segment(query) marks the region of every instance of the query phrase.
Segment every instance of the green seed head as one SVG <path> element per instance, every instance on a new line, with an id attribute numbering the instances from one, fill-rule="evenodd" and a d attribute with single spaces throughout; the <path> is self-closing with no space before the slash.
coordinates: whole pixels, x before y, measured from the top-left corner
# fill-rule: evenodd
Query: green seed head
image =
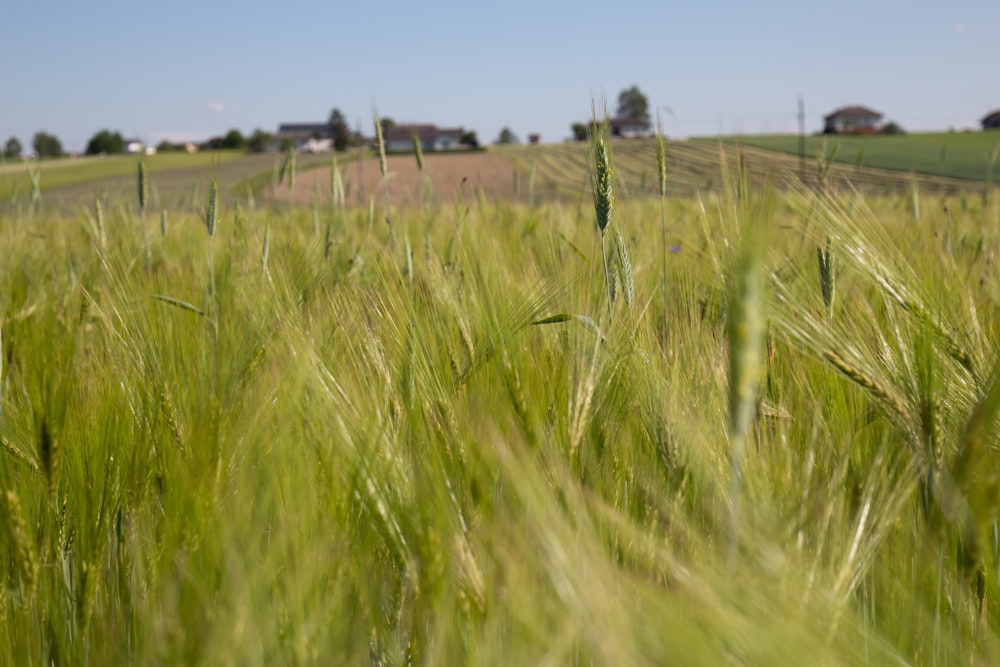
<path id="1" fill-rule="evenodd" d="M 598 227 L 603 235 L 610 224 L 614 198 L 613 187 L 613 167 L 605 134 L 603 128 L 599 128 L 595 125 L 593 133 L 594 137 L 592 150 L 594 163 L 593 172 L 593 194 Z"/>
<path id="2" fill-rule="evenodd" d="M 414 133 L 411 138 L 419 172 L 423 172 L 424 168 L 424 158 L 422 150 L 422 145 L 418 134 Z"/>
<path id="3" fill-rule="evenodd" d="M 666 197 L 666 178 L 665 155 L 665 143 L 662 132 L 657 133 L 657 162 L 659 187 L 660 197 Z"/>
<path id="4" fill-rule="evenodd" d="M 335 205 L 344 206 L 345 202 L 345 191 L 343 179 L 335 153 L 331 161 L 331 177 L 330 188 L 332 200 Z"/>
<path id="5" fill-rule="evenodd" d="M 387 165 L 384 140 L 382 126 L 376 109 L 373 109 L 377 148 L 379 153 L 380 165 L 380 170 L 382 178 L 387 177 Z"/>
<path id="6" fill-rule="evenodd" d="M 213 237 L 216 229 L 218 216 L 218 202 L 219 198 L 218 191 L 218 183 L 213 181 L 210 189 L 209 200 L 206 211 L 205 219 L 209 237 Z"/>
<path id="7" fill-rule="evenodd" d="M 96 219 L 98 234 L 98 239 L 101 249 L 105 248 L 106 238 L 104 216 L 102 204 L 100 199 L 98 199 L 95 204 L 96 214 Z"/>
<path id="8" fill-rule="evenodd" d="M 763 350 L 765 326 L 763 307 L 763 280 L 756 253 L 747 248 L 738 267 L 730 297 L 727 321 L 729 352 L 729 399 L 731 432 L 736 437 L 743 437 L 750 428 L 757 400 L 759 372 L 763 362 Z"/>
<path id="9" fill-rule="evenodd" d="M 138 168 L 138 192 L 140 207 L 144 211 L 147 203 L 147 193 L 148 189 L 147 184 L 147 174 L 144 161 L 140 161 Z"/>

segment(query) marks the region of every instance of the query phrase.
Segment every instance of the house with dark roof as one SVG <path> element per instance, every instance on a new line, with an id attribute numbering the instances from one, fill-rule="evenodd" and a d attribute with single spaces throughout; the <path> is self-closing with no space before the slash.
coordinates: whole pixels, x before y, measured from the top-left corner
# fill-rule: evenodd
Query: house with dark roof
<path id="1" fill-rule="evenodd" d="M 413 137 L 418 137 L 423 151 L 440 151 L 453 150 L 461 148 L 462 128 L 440 128 L 432 124 L 393 124 L 385 132 L 384 137 L 386 152 L 407 152 L 413 150 Z"/>
<path id="2" fill-rule="evenodd" d="M 1000 109 L 997 109 L 986 115 L 981 121 L 983 130 L 1000 129 Z"/>
<path id="3" fill-rule="evenodd" d="M 324 153 L 333 151 L 333 136 L 331 128 L 327 123 L 284 123 L 279 125 L 275 138 L 275 145 L 280 146 L 287 142 L 298 151 L 310 153 Z"/>
<path id="4" fill-rule="evenodd" d="M 857 105 L 843 107 L 836 110 L 824 117 L 824 134 L 876 134 L 881 131 L 883 114 L 864 106 Z"/>
<path id="5" fill-rule="evenodd" d="M 284 123 L 279 125 L 277 136 L 279 140 L 289 139 L 296 143 L 305 142 L 311 139 L 324 139 L 332 137 L 331 128 L 327 123 Z"/>

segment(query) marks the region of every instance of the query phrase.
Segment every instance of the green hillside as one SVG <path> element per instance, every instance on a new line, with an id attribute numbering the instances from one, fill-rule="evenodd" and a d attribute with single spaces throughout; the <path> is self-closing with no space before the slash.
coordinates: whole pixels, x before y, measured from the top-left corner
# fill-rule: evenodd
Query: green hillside
<path id="1" fill-rule="evenodd" d="M 869 168 L 905 171 L 937 176 L 983 181 L 991 180 L 990 172 L 1000 152 L 1000 132 L 964 132 L 960 133 L 938 133 L 878 136 L 811 136 L 806 138 L 806 155 L 813 161 L 826 150 L 838 162 Z M 727 143 L 763 148 L 798 155 L 800 139 L 795 135 L 731 136 L 723 139 Z M 718 139 L 699 139 L 714 144 Z"/>
<path id="2" fill-rule="evenodd" d="M 665 147 L 666 186 L 670 196 L 685 196 L 718 189 L 742 159 L 750 180 L 756 184 L 780 186 L 800 182 L 800 164 L 797 156 L 786 154 L 767 146 L 760 148 L 753 144 L 700 139 L 694 140 L 667 141 Z M 569 197 L 589 196 L 588 149 L 586 143 L 566 143 L 557 145 L 504 147 L 496 149 L 512 158 L 520 171 L 522 198 L 526 198 L 532 183 L 538 189 L 555 190 Z M 834 162 L 826 173 L 831 183 L 850 186 L 874 193 L 908 192 L 914 184 L 924 191 L 958 192 L 980 187 L 970 180 L 932 174 L 914 174 L 867 164 L 859 165 Z M 653 196 L 658 194 L 656 140 L 650 139 L 615 142 L 612 147 L 616 163 L 616 177 L 622 190 L 632 195 Z M 820 170 L 817 160 L 811 158 L 806 165 L 806 184 L 816 185 Z"/>

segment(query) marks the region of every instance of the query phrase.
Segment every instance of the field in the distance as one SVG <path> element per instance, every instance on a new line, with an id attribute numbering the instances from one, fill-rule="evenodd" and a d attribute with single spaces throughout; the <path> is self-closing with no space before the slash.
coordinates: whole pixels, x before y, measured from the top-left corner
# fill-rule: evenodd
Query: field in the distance
<path id="1" fill-rule="evenodd" d="M 421 206 L 429 202 L 450 202 L 484 197 L 489 201 L 499 200 L 519 203 L 579 202 L 590 197 L 588 144 L 582 142 L 544 145 L 497 146 L 483 153 L 427 154 L 422 174 L 413 155 L 393 155 L 388 157 L 388 192 L 396 206 Z M 783 188 L 799 181 L 799 159 L 772 149 L 699 140 L 666 142 L 666 188 L 671 196 L 688 196 L 721 191 L 729 176 L 742 164 L 748 178 L 756 185 Z M 826 173 L 827 182 L 875 193 L 908 192 L 915 187 L 922 191 L 946 193 L 980 193 L 985 185 L 947 176 L 921 174 L 834 162 Z M 612 142 L 616 183 L 625 197 L 659 196 L 655 139 Z M 360 162 L 340 165 L 350 201 L 364 205 L 369 197 L 384 198 L 378 159 L 370 157 Z M 313 158 L 313 167 L 299 178 L 291 197 L 286 187 L 269 190 L 274 200 L 308 204 L 328 190 L 330 171 Z M 820 177 L 817 161 L 811 158 L 807 165 L 805 185 L 815 185 Z"/>
<path id="2" fill-rule="evenodd" d="M 514 164 L 509 157 L 499 152 L 481 152 L 442 154 L 429 153 L 423 156 L 423 173 L 419 169 L 413 154 L 391 155 L 387 157 L 388 178 L 385 187 L 382 183 L 379 159 L 374 156 L 341 164 L 341 170 L 349 202 L 367 205 L 369 196 L 384 199 L 386 188 L 392 201 L 403 207 L 422 206 L 428 203 L 448 203 L 458 200 L 473 200 L 480 195 L 491 201 L 514 201 L 517 197 L 517 175 Z M 299 204 L 309 204 L 318 193 L 322 201 L 329 189 L 330 168 L 315 168 L 302 173 L 298 179 L 291 200 Z M 276 188 L 273 198 L 280 201 L 289 201 L 287 188 Z M 545 198 L 557 195 L 556 191 L 539 189 L 538 195 Z"/>
<path id="3" fill-rule="evenodd" d="M 669 195 L 688 196 L 709 192 L 719 192 L 730 176 L 742 165 L 747 178 L 754 184 L 784 189 L 791 184 L 800 183 L 799 159 L 778 151 L 733 143 L 704 140 L 682 140 L 665 142 L 666 185 Z M 497 150 L 515 160 L 520 173 L 521 192 L 532 182 L 578 198 L 589 189 L 588 146 L 584 143 L 565 143 L 559 145 L 502 147 Z M 982 190 L 982 185 L 954 178 L 835 163 L 821 169 L 815 159 L 807 162 L 804 184 L 815 187 L 824 168 L 826 182 L 855 188 L 871 193 L 907 192 L 915 186 L 924 191 L 957 193 Z M 659 196 L 656 158 L 657 148 L 654 139 L 611 142 L 616 180 L 624 192 L 632 196 Z"/>
<path id="4" fill-rule="evenodd" d="M 414 155 L 389 155 L 389 194 L 397 207 L 484 197 L 489 201 L 531 202 L 576 201 L 589 196 L 589 169 L 586 143 L 490 147 L 485 152 L 425 155 L 425 172 L 419 175 Z M 259 199 L 288 203 L 288 181 L 276 188 L 276 178 L 283 155 L 271 153 L 252 155 L 223 151 L 194 154 L 166 154 L 144 157 L 150 177 L 151 197 L 166 210 L 198 210 L 210 181 L 218 181 L 224 202 L 247 201 L 250 192 Z M 666 141 L 667 192 L 674 197 L 719 191 L 742 159 L 747 175 L 756 184 L 780 187 L 799 180 L 799 162 L 796 156 L 779 151 L 785 138 L 749 137 L 731 141 Z M 100 198 L 135 205 L 135 178 L 138 156 L 95 157 L 9 164 L 0 169 L 0 200 L 24 207 L 31 203 L 30 169 L 37 169 L 46 207 L 65 211 L 91 206 Z M 870 193 L 908 192 L 914 185 L 926 192 L 980 192 L 985 184 L 949 175 L 876 167 L 867 157 L 861 162 L 846 159 L 849 149 L 841 148 L 827 175 L 828 182 L 855 187 Z M 656 141 L 651 139 L 612 142 L 617 181 L 621 191 L 631 197 L 657 196 Z M 369 155 L 359 162 L 353 152 L 338 157 L 349 202 L 365 207 L 370 197 L 385 197 L 377 159 Z M 296 162 L 300 172 L 291 200 L 307 204 L 328 191 L 330 155 L 299 155 Z M 954 165 L 961 155 L 968 163 L 980 158 L 984 145 L 956 135 L 967 143 L 964 154 L 955 149 L 946 154 Z M 820 169 L 814 155 L 807 162 L 805 184 L 816 185 Z M 808 150 L 818 150 L 821 145 L 813 138 Z M 868 148 L 882 140 L 865 139 Z M 906 137 L 913 155 L 914 137 Z"/>
<path id="5" fill-rule="evenodd" d="M 924 175 L 983 181 L 1000 179 L 1000 167 L 997 163 L 1000 156 L 1000 132 L 975 132 L 927 133 L 879 136 L 806 136 L 806 157 L 811 163 L 826 150 L 826 155 L 833 155 L 836 162 L 852 165 L 862 169 L 871 168 L 920 173 Z M 799 138 L 794 135 L 747 135 L 722 139 L 727 143 L 762 148 L 797 155 L 799 150 Z M 713 143 L 717 140 L 701 140 Z"/>

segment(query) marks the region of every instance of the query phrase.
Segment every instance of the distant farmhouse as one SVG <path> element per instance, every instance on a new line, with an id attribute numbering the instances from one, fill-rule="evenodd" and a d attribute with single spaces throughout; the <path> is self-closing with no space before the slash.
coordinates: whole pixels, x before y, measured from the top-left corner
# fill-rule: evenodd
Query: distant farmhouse
<path id="1" fill-rule="evenodd" d="M 1000 109 L 997 109 L 986 115 L 981 121 L 983 130 L 1000 129 Z"/>
<path id="2" fill-rule="evenodd" d="M 401 152 L 412 151 L 414 135 L 418 138 L 423 151 L 441 151 L 454 150 L 460 148 L 463 131 L 461 128 L 440 128 L 432 124 L 393 124 L 386 130 L 384 138 L 386 151 L 391 152 Z"/>
<path id="3" fill-rule="evenodd" d="M 417 136 L 424 151 L 444 151 L 462 148 L 461 142 L 463 134 L 462 128 L 440 128 L 432 124 L 393 124 L 385 132 L 384 137 L 387 152 L 408 152 L 413 150 L 413 137 Z M 323 123 L 285 123 L 279 125 L 276 138 L 279 143 L 290 142 L 297 150 L 307 152 L 329 152 L 333 150 L 333 139 L 330 125 Z"/>
<path id="4" fill-rule="evenodd" d="M 883 114 L 863 106 L 849 106 L 838 109 L 824 117 L 824 134 L 854 134 L 858 135 L 877 134 L 882 130 L 882 125 Z"/>
<path id="5" fill-rule="evenodd" d="M 146 146 L 142 140 L 130 138 L 130 139 L 123 139 L 124 149 L 124 153 L 136 155 L 141 154 L 152 155 L 156 153 L 156 148 L 153 146 Z"/>
<path id="6" fill-rule="evenodd" d="M 277 135 L 279 139 L 290 139 L 294 141 L 304 141 L 311 138 L 328 138 L 332 136 L 330 126 L 326 123 L 286 123 L 279 125 Z"/>
<path id="7" fill-rule="evenodd" d="M 652 135 L 652 127 L 651 123 L 648 119 L 636 118 L 616 117 L 608 120 L 608 128 L 611 136 L 615 138 L 644 138 Z"/>
<path id="8" fill-rule="evenodd" d="M 333 148 L 332 132 L 330 126 L 326 123 L 288 123 L 279 125 L 276 138 L 279 143 L 290 142 L 296 150 L 315 153 L 320 152 L 330 152 Z"/>

